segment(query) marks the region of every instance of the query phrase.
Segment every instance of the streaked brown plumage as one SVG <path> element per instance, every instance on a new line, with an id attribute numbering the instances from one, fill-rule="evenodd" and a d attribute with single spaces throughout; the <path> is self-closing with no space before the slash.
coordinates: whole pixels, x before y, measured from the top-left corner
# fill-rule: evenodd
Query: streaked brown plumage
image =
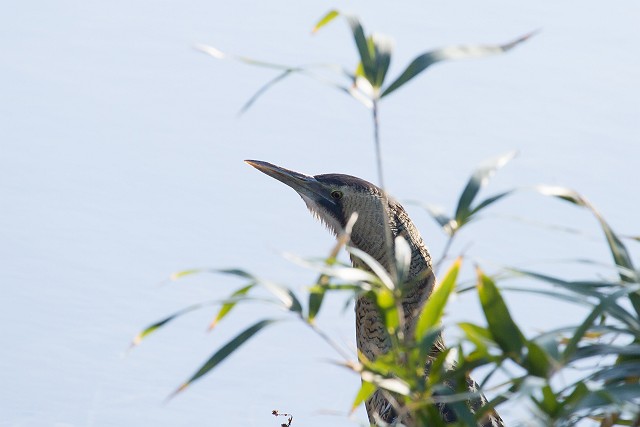
<path id="1" fill-rule="evenodd" d="M 418 231 L 401 205 L 393 199 L 385 196 L 380 188 L 362 179 L 343 174 L 328 174 L 311 176 L 295 172 L 263 161 L 247 160 L 248 164 L 291 187 L 302 197 L 310 211 L 326 225 L 335 236 L 342 233 L 352 213 L 357 212 L 358 218 L 351 232 L 351 245 L 369 254 L 390 272 L 393 267 L 393 254 L 387 245 L 385 221 L 390 229 L 392 238 L 403 236 L 410 246 L 411 254 L 408 281 L 414 283 L 412 287 L 406 290 L 402 303 L 405 320 L 404 330 L 405 336 L 411 336 L 420 310 L 434 288 L 435 276 L 432 270 L 430 255 Z M 358 349 L 371 360 L 387 352 L 390 346 L 390 341 L 373 303 L 368 297 L 360 297 L 356 302 L 356 337 Z M 392 423 L 400 421 L 407 425 L 415 425 L 411 419 L 398 420 L 394 409 L 380 392 L 376 392 L 366 403 L 367 414 L 372 424 Z M 485 427 L 503 427 L 502 419 L 493 410 L 481 425 Z M 449 405 L 439 405 L 440 413 L 445 421 L 455 421 L 455 416 Z M 483 396 L 467 403 L 474 412 L 487 402 Z M 467 387 L 469 391 L 477 391 L 478 385 L 469 377 Z M 441 338 L 435 344 L 433 352 L 443 351 L 444 345 Z M 359 259 L 352 257 L 353 266 L 368 268 Z M 425 361 L 427 370 L 430 363 Z"/>

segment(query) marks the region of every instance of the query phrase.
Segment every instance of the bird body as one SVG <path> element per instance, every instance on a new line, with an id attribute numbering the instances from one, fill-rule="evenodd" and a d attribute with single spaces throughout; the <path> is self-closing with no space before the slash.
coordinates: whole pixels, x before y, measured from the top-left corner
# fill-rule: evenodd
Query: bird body
<path id="1" fill-rule="evenodd" d="M 342 235 L 353 212 L 359 215 L 350 233 L 351 245 L 367 253 L 377 261 L 388 271 L 395 271 L 394 247 L 389 243 L 398 236 L 402 236 L 410 247 L 411 255 L 407 280 L 409 288 L 403 290 L 401 302 L 404 316 L 404 337 L 412 337 L 420 311 L 432 292 L 436 282 L 429 253 L 417 229 L 400 203 L 388 196 L 377 186 L 359 178 L 340 174 L 327 174 L 312 176 L 293 171 L 262 161 L 246 160 L 248 164 L 293 188 L 302 198 L 313 215 L 322 221 L 335 236 Z M 370 361 L 389 351 L 391 341 L 375 304 L 368 296 L 359 296 L 355 304 L 357 349 Z M 365 403 L 370 423 L 378 425 L 390 424 L 400 421 L 408 425 L 413 424 L 413 420 L 399 420 L 393 407 L 381 392 L 377 391 Z M 481 425 L 495 427 L 503 426 L 502 419 L 493 411 Z M 455 415 L 447 404 L 438 406 L 444 421 L 455 421 Z M 468 403 L 473 412 L 486 403 L 486 399 L 482 396 Z M 368 266 L 357 257 L 351 256 L 353 266 L 369 270 Z M 433 353 L 444 350 L 443 338 L 439 337 L 434 345 Z M 467 382 L 469 391 L 477 391 L 478 385 L 469 378 Z M 431 364 L 425 361 L 426 368 Z"/>

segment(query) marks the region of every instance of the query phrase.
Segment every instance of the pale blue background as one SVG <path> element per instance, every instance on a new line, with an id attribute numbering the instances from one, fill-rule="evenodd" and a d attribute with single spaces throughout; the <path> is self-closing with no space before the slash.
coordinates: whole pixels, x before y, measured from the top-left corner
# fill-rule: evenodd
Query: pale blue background
<path id="1" fill-rule="evenodd" d="M 315 276 L 281 257 L 282 252 L 321 256 L 332 246 L 332 237 L 311 218 L 296 194 L 244 164 L 245 157 L 266 160 L 308 173 L 344 172 L 375 181 L 369 112 L 350 98 L 299 76 L 276 87 L 240 119 L 235 116 L 241 105 L 274 72 L 212 59 L 192 48 L 202 42 L 229 52 L 290 64 L 329 62 L 355 67 L 355 51 L 347 26 L 339 19 L 313 38 L 308 34 L 314 22 L 332 6 L 359 13 L 367 29 L 392 34 L 397 44 L 390 74 L 395 75 L 419 52 L 448 44 L 472 42 L 504 42 L 541 27 L 542 34 L 505 56 L 439 65 L 382 103 L 382 133 L 388 191 L 397 197 L 439 204 L 451 209 L 471 170 L 479 161 L 518 148 L 521 156 L 499 173 L 488 192 L 540 183 L 568 185 L 586 194 L 621 233 L 637 233 L 640 96 L 638 52 L 640 7 L 636 1 L 506 1 L 390 2 L 130 1 L 25 1 L 5 3 L 0 23 L 0 426 L 278 426 L 271 409 L 294 412 L 294 426 L 348 426 L 365 419 L 360 411 L 354 421 L 344 417 L 359 380 L 322 361 L 337 356 L 302 326 L 292 322 L 261 334 L 219 369 L 167 404 L 163 400 L 224 341 L 258 318 L 275 315 L 272 309 L 254 305 L 231 315 L 214 335 L 203 333 L 214 311 L 204 311 L 174 323 L 124 358 L 130 340 L 140 328 L 190 303 L 224 297 L 241 282 L 215 275 L 158 285 L 173 272 L 187 268 L 239 266 L 302 290 Z M 522 193 L 492 209 L 485 221 L 472 225 L 453 248 L 480 259 L 585 277 L 584 266 L 548 264 L 549 259 L 586 257 L 610 260 L 594 220 L 576 207 Z M 511 295 L 513 313 L 528 333 L 580 320 L 581 313 L 520 295 Z M 354 342 L 351 309 L 341 315 L 341 300 L 334 300 L 323 312 L 319 323 L 348 346 Z M 441 253 L 445 237 L 419 207 L 407 207 L 434 253 Z M 580 228 L 590 236 L 569 235 L 495 217 L 498 213 Z M 449 320 L 480 319 L 474 295 L 463 296 L 452 305 Z M 504 408 L 507 420 L 528 420 L 525 410 Z M 340 417 L 318 416 L 324 410 L 337 411 Z"/>

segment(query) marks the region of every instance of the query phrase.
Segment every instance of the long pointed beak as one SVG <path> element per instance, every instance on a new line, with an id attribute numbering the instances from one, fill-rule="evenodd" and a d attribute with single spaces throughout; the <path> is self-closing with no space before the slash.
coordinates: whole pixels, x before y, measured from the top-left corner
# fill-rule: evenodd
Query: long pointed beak
<path id="1" fill-rule="evenodd" d="M 245 160 L 245 162 L 262 172 L 280 181 L 293 189 L 302 196 L 303 195 L 314 199 L 321 198 L 331 201 L 324 193 L 322 184 L 317 181 L 313 176 L 304 174 L 281 167 L 267 162 L 255 160 Z"/>

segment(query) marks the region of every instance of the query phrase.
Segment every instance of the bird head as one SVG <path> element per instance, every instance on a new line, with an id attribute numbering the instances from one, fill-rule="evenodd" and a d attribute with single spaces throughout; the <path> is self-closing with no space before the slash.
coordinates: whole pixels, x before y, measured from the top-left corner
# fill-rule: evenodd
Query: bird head
<path id="1" fill-rule="evenodd" d="M 381 208 L 383 203 L 382 190 L 373 184 L 360 178 L 342 174 L 324 174 L 312 176 L 297 172 L 266 162 L 254 160 L 245 160 L 246 163 L 289 186 L 299 194 L 306 204 L 310 211 L 336 235 L 340 235 L 344 230 L 352 214 L 358 212 L 358 219 L 352 231 L 352 239 L 359 240 L 356 235 L 364 233 L 366 228 L 367 234 L 374 236 L 384 228 L 385 216 Z M 378 230 L 371 230 L 375 226 Z"/>

